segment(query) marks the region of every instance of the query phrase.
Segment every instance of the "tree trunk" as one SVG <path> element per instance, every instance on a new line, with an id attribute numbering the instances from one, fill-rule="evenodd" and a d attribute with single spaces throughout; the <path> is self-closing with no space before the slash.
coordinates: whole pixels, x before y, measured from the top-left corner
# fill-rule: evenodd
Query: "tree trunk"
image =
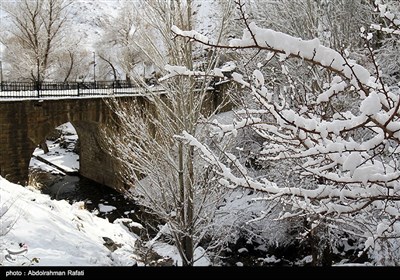
<path id="1" fill-rule="evenodd" d="M 74 67 L 74 55 L 69 49 L 68 51 L 70 59 L 70 63 L 69 68 L 65 77 L 64 82 L 64 83 L 67 82 L 71 74 Z"/>
<path id="2" fill-rule="evenodd" d="M 187 260 L 191 262 L 189 265 L 193 265 L 193 257 L 194 253 L 193 242 L 193 226 L 194 228 L 193 219 L 194 203 L 193 184 L 194 180 L 193 161 L 194 148 L 191 146 L 189 147 L 188 162 L 187 161 L 188 169 L 188 182 L 186 183 L 187 197 L 186 202 L 185 200 L 186 206 L 186 217 L 185 215 L 186 221 L 185 220 L 186 227 L 186 231 L 184 247 Z"/>
<path id="3" fill-rule="evenodd" d="M 184 229 L 186 228 L 185 217 L 185 195 L 184 172 L 184 158 L 183 153 L 184 155 L 183 143 L 179 141 L 178 152 L 178 164 L 179 172 L 178 176 L 179 192 L 179 223 L 181 224 L 181 228 Z M 187 237 L 186 232 L 182 232 L 184 233 L 179 233 L 180 237 L 180 241 L 182 249 L 182 262 L 183 266 L 189 266 L 190 264 L 190 260 L 187 256 L 187 252 L 186 241 Z"/>
<path id="4" fill-rule="evenodd" d="M 46 141 L 43 141 L 40 145 L 40 146 L 46 155 L 49 151 L 49 149 L 47 144 Z"/>

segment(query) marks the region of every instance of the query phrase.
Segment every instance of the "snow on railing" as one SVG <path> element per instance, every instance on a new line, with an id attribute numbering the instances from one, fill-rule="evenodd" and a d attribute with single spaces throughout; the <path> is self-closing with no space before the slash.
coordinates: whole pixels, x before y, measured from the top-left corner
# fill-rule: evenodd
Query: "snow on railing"
<path id="1" fill-rule="evenodd" d="M 125 81 L 98 81 L 96 82 L 68 82 L 64 83 L 48 82 L 43 82 L 39 83 L 35 82 L 0 82 L 0 99 L 21 99 L 44 98 L 52 98 L 56 97 L 60 98 L 75 97 L 93 97 L 102 96 L 125 95 L 141 95 L 149 92 L 150 91 L 154 93 L 163 92 L 163 87 L 152 85 L 145 87 Z"/>

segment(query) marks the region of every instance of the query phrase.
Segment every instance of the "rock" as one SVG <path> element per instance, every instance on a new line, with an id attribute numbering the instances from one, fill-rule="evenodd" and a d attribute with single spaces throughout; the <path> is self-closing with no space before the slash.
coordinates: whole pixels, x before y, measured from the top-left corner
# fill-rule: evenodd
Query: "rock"
<path id="1" fill-rule="evenodd" d="M 102 244 L 106 247 L 112 252 L 113 252 L 119 248 L 123 246 L 120 244 L 115 243 L 111 238 L 106 237 L 102 237 L 105 242 Z"/>

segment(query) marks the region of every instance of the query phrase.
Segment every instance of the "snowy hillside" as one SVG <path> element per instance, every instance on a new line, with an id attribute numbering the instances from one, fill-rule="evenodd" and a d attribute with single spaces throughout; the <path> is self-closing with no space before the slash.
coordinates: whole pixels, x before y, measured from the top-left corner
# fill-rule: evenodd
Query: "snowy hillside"
<path id="1" fill-rule="evenodd" d="M 213 37 L 218 35 L 218 28 L 220 28 L 220 25 L 222 13 L 222 4 L 227 4 L 217 0 L 194 0 L 194 7 L 196 15 L 196 21 L 194 29 L 203 34 L 213 39 Z"/>
<path id="2" fill-rule="evenodd" d="M 124 0 L 80 0 L 76 1 L 73 1 L 71 8 L 73 16 L 73 25 L 74 31 L 69 33 L 78 33 L 82 40 L 80 45 L 86 45 L 88 49 L 92 49 L 93 44 L 100 39 L 103 32 L 99 25 L 100 19 L 110 16 L 116 17 L 121 9 Z M 219 17 L 221 8 L 218 0 L 195 0 L 194 8 L 197 16 L 196 21 L 197 19 L 196 28 L 201 32 L 203 32 L 207 35 L 214 34 L 215 29 L 218 28 Z M 133 6 L 136 1 L 131 0 Z"/>
<path id="3" fill-rule="evenodd" d="M 100 39 L 102 34 L 102 30 L 99 25 L 101 18 L 107 17 L 110 15 L 116 15 L 121 7 L 121 0 L 82 0 L 76 1 L 76 0 L 72 2 L 71 10 L 73 22 L 73 31 L 69 33 L 79 34 L 81 40 L 80 45 L 86 45 L 88 49 L 92 49 L 94 43 Z"/>
<path id="4" fill-rule="evenodd" d="M 99 49 L 99 44 L 103 45 L 102 41 L 107 31 L 105 30 L 110 21 L 119 20 L 118 17 L 126 2 L 134 10 L 139 1 L 129 0 L 73 0 L 68 8 L 69 12 L 70 18 L 66 25 L 67 29 L 63 33 L 62 37 L 66 39 L 61 46 L 57 46 L 58 49 L 63 48 L 69 49 L 73 48 L 76 54 L 80 53 L 80 59 L 85 66 L 92 62 L 92 51 L 94 54 L 93 59 L 102 52 L 109 51 L 115 53 L 117 52 L 117 46 L 108 46 L 103 50 Z M 220 28 L 219 23 L 221 19 L 221 6 L 224 1 L 216 0 L 210 0 L 204 1 L 198 0 L 194 0 L 193 13 L 196 23 L 193 25 L 201 32 L 212 38 L 212 34 L 218 34 L 217 30 Z M 4 2 L 0 1 L 0 26 L 4 27 L 0 31 L 0 36 L 5 38 L 9 36 L 12 29 L 12 19 L 4 12 L 5 7 Z M 8 75 L 12 59 L 8 58 L 2 42 L 0 42 L 0 61 L 2 61 L 3 75 L 4 79 L 9 79 Z M 79 46 L 76 49 L 68 45 L 70 43 L 74 46 Z M 84 71 L 80 76 L 88 74 Z M 119 72 L 124 72 L 121 68 Z"/>

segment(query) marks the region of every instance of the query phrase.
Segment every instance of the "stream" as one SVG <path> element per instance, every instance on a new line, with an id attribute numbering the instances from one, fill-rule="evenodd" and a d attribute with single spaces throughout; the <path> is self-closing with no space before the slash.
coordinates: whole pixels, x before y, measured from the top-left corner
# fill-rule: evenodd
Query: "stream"
<path id="1" fill-rule="evenodd" d="M 102 218 L 107 218 L 111 223 L 120 218 L 128 218 L 137 223 L 141 224 L 147 228 L 147 233 L 151 236 L 155 236 L 157 232 L 153 230 L 157 225 L 156 219 L 141 209 L 133 200 L 114 190 L 84 177 L 76 175 L 57 175 L 42 171 L 39 176 L 42 187 L 41 192 L 48 195 L 53 199 L 60 200 L 64 200 L 72 204 L 78 202 L 84 202 L 85 208 L 89 211 Z M 286 266 L 292 264 L 285 260 L 277 260 L 273 258 L 266 258 L 265 252 L 257 250 L 254 245 L 246 243 L 246 240 L 240 238 L 236 244 L 230 244 L 227 249 L 222 252 L 221 257 L 225 259 L 223 266 L 235 266 L 239 264 L 249 266 L 271 266 L 271 262 L 275 266 Z M 152 223 L 152 227 L 148 227 L 148 223 Z"/>
<path id="2" fill-rule="evenodd" d="M 42 193 L 47 194 L 53 199 L 60 200 L 67 200 L 70 204 L 81 201 L 85 202 L 85 207 L 88 211 L 96 213 L 98 217 L 106 218 L 111 222 L 119 218 L 129 218 L 135 221 L 139 222 L 137 212 L 140 212 L 140 208 L 135 203 L 135 202 L 122 194 L 110 188 L 83 177 L 71 175 L 67 175 L 63 176 L 56 176 L 57 178 L 54 182 L 49 183 L 42 188 Z"/>
<path id="3" fill-rule="evenodd" d="M 75 171 L 79 170 L 79 162 L 76 149 L 77 138 L 76 133 L 71 125 L 67 125 L 55 132 L 53 139 L 47 139 L 47 144 L 49 148 L 49 152 L 45 155 L 39 148 L 34 154 L 34 158 L 31 164 L 31 174 L 37 183 L 42 193 L 49 195 L 52 199 L 59 200 L 64 200 L 72 204 L 78 202 L 83 202 L 86 209 L 99 217 L 108 219 L 111 223 L 120 218 L 128 218 L 137 223 L 142 224 L 145 228 L 145 232 L 130 229 L 135 233 L 139 235 L 143 233 L 148 234 L 147 238 L 153 238 L 158 232 L 157 227 L 163 223 L 147 212 L 132 199 L 120 193 L 109 187 L 102 185 L 87 178 L 77 175 L 62 175 L 58 171 L 53 168 L 49 168 L 48 162 L 55 164 L 54 158 L 64 157 L 63 163 L 69 163 L 58 168 L 61 170 L 69 169 Z M 248 244 L 245 239 L 241 238 L 234 244 L 227 244 L 227 248 L 221 252 L 221 256 L 224 260 L 222 265 L 233 266 L 239 265 L 252 266 L 283 266 L 294 264 L 289 261 L 283 260 L 281 256 L 278 260 L 273 257 L 266 257 L 266 251 L 255 249 L 261 244 Z M 284 255 L 276 251 L 277 255 Z"/>
<path id="4" fill-rule="evenodd" d="M 41 192 L 49 195 L 52 199 L 68 201 L 70 204 L 82 201 L 86 209 L 100 217 L 106 218 L 111 222 L 119 218 L 129 218 L 138 223 L 142 223 L 144 214 L 140 207 L 130 198 L 118 192 L 113 189 L 78 175 L 79 165 L 79 140 L 75 129 L 71 123 L 66 123 L 56 128 L 46 139 L 46 144 L 48 152 L 44 154 L 42 147 L 38 147 L 33 154 L 30 166 L 30 176 L 35 179 L 40 187 Z"/>

